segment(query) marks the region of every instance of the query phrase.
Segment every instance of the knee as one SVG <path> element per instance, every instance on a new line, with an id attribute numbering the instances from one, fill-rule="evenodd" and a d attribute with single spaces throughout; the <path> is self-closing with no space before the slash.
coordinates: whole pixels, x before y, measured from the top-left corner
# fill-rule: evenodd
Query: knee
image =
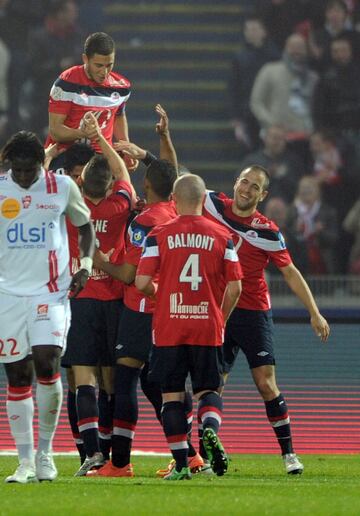
<path id="1" fill-rule="evenodd" d="M 265 400 L 270 400 L 274 398 L 278 395 L 278 389 L 274 378 L 270 377 L 265 377 L 258 379 L 256 383 L 258 391 L 264 399 Z"/>

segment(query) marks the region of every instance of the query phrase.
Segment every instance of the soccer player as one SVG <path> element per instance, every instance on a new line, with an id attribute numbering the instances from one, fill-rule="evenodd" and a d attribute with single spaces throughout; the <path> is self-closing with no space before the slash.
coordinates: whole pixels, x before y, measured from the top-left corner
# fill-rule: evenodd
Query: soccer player
<path id="1" fill-rule="evenodd" d="M 37 480 L 55 480 L 57 472 L 51 453 L 52 441 L 58 420 L 62 399 L 62 388 L 60 374 L 60 357 L 65 347 L 70 315 L 68 292 L 74 297 L 84 288 L 91 270 L 95 239 L 89 211 L 85 204 L 75 183 L 68 177 L 51 174 L 43 169 L 44 148 L 34 133 L 22 131 L 10 138 L 2 150 L 1 159 L 10 166 L 10 170 L 1 175 L 0 264 L 0 331 L 1 347 L 0 362 L 4 363 L 8 382 L 7 414 L 12 435 L 16 443 L 20 463 L 14 474 L 6 478 L 6 482 L 28 483 Z M 81 259 L 78 272 L 70 279 L 68 240 L 65 221 L 66 214 L 79 231 Z M 39 439 L 36 457 L 34 462 L 33 423 L 34 406 L 31 388 L 34 368 L 37 379 L 36 397 L 39 421 Z"/>
<path id="2" fill-rule="evenodd" d="M 290 427 L 290 420 L 286 402 L 277 385 L 275 374 L 275 359 L 273 345 L 273 327 L 270 297 L 264 274 L 267 264 L 271 261 L 278 267 L 287 283 L 309 312 L 311 325 L 316 335 L 323 341 L 327 340 L 330 330 L 327 322 L 320 313 L 312 294 L 303 276 L 294 265 L 288 252 L 283 238 L 277 226 L 257 210 L 258 204 L 266 197 L 269 184 L 269 173 L 260 165 L 254 165 L 242 170 L 234 186 L 234 196 L 232 200 L 225 195 L 212 192 L 207 192 L 203 213 L 210 219 L 216 221 L 230 230 L 244 272 L 243 287 L 241 297 L 226 326 L 224 345 L 225 377 L 229 374 L 235 362 L 239 349 L 243 351 L 247 359 L 255 384 L 264 401 L 267 415 L 278 440 L 287 473 L 300 474 L 304 469 L 293 449 Z"/>
<path id="3" fill-rule="evenodd" d="M 219 476 L 227 472 L 228 460 L 217 433 L 221 423 L 222 399 L 219 393 L 222 382 L 222 348 L 224 325 L 236 303 L 241 291 L 241 269 L 229 231 L 207 220 L 201 215 L 205 192 L 205 184 L 199 176 L 188 174 L 178 179 L 175 183 L 173 195 L 179 217 L 154 229 L 147 237 L 144 251 L 138 267 L 135 285 L 145 294 L 156 299 L 152 325 L 154 346 L 150 366 L 150 376 L 160 382 L 163 394 L 162 418 L 164 431 L 176 465 L 164 479 L 169 480 L 180 480 L 192 478 L 188 462 L 187 420 L 184 408 L 185 384 L 188 373 L 191 377 L 193 391 L 198 400 L 198 413 L 204 428 L 204 443 L 214 471 Z"/>
<path id="4" fill-rule="evenodd" d="M 86 452 L 86 459 L 75 476 L 85 476 L 88 470 L 104 465 L 104 458 L 100 451 L 98 427 L 98 407 L 95 390 L 97 365 L 101 365 L 104 388 L 109 397 L 113 392 L 112 379 L 114 360 L 113 354 L 122 306 L 123 284 L 98 269 L 93 267 L 88 283 L 77 299 L 71 300 L 72 320 L 69 331 L 67 351 L 62 362 L 73 367 L 76 389 L 76 402 L 79 432 Z M 103 154 L 94 156 L 83 170 L 81 186 L 85 201 L 90 210 L 95 229 L 98 248 L 107 253 L 112 250 L 111 259 L 113 263 L 121 263 L 125 249 L 125 228 L 133 203 L 133 189 L 127 169 L 122 159 L 106 140 L 100 130 L 97 120 L 93 114 L 88 114 L 87 124 L 91 120 L 96 127 Z M 74 274 L 79 267 L 79 261 L 76 229 L 70 223 L 68 227 L 70 244 L 71 268 Z"/>
<path id="5" fill-rule="evenodd" d="M 55 142 L 59 143 L 61 148 L 66 148 L 77 140 L 88 139 L 96 152 L 102 153 L 101 147 L 97 141 L 95 129 L 90 135 L 86 130 L 86 113 L 92 112 L 98 120 L 102 133 L 107 141 L 112 145 L 112 140 L 128 140 L 128 128 L 125 110 L 126 103 L 130 95 L 131 87 L 130 82 L 123 76 L 112 71 L 115 60 L 115 43 L 110 36 L 102 32 L 90 34 L 84 44 L 83 65 L 74 66 L 64 71 L 54 83 L 50 92 L 49 107 L 49 135 L 46 142 L 45 147 Z M 63 155 L 60 154 L 51 166 L 53 170 L 62 167 Z M 131 169 L 136 167 L 136 163 L 128 159 L 128 165 Z"/>

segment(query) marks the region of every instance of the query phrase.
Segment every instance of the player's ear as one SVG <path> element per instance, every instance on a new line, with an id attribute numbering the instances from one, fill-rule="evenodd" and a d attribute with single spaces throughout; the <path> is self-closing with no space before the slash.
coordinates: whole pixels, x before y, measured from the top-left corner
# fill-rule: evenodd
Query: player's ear
<path id="1" fill-rule="evenodd" d="M 261 195 L 259 202 L 261 202 L 267 197 L 268 193 L 268 191 L 266 190 L 264 190 Z"/>
<path id="2" fill-rule="evenodd" d="M 88 63 L 88 58 L 84 52 L 82 55 L 82 60 L 85 65 L 89 64 Z"/>

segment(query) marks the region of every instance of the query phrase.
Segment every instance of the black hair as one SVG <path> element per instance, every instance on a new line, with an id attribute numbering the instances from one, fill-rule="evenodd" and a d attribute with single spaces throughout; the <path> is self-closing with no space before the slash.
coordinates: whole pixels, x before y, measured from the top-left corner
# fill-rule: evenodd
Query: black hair
<path id="1" fill-rule="evenodd" d="M 82 187 L 84 194 L 96 198 L 100 198 L 104 197 L 112 179 L 112 174 L 107 159 L 101 155 L 97 154 L 91 158 L 86 168 L 85 176 L 83 180 Z"/>
<path id="2" fill-rule="evenodd" d="M 146 170 L 145 177 L 149 182 L 154 193 L 164 200 L 168 199 L 172 192 L 174 183 L 178 176 L 175 166 L 166 160 L 160 159 L 152 162 Z"/>
<path id="3" fill-rule="evenodd" d="M 45 159 L 45 154 L 43 146 L 36 134 L 29 131 L 20 131 L 12 136 L 5 144 L 1 151 L 1 161 L 3 162 L 12 161 L 17 158 L 24 159 L 32 159 L 36 162 L 43 164 Z"/>
<path id="4" fill-rule="evenodd" d="M 64 167 L 67 174 L 71 173 L 75 166 L 83 166 L 90 161 L 90 159 L 94 156 L 95 152 L 88 144 L 80 142 L 76 142 L 66 149 L 64 153 Z"/>
<path id="5" fill-rule="evenodd" d="M 86 40 L 84 46 L 84 51 L 85 55 L 89 58 L 96 54 L 104 55 L 107 56 L 115 52 L 115 43 L 111 36 L 103 32 L 97 32 L 89 35 Z"/>

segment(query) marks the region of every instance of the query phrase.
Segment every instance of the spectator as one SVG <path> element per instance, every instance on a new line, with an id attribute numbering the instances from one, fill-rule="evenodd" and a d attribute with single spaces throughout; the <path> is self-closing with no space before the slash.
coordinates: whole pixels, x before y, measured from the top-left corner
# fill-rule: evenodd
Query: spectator
<path id="1" fill-rule="evenodd" d="M 268 170 L 271 180 L 271 185 L 269 193 L 265 201 L 273 197 L 279 197 L 286 202 L 292 202 L 295 194 L 298 182 L 304 171 L 304 165 L 295 153 L 288 149 L 285 136 L 285 129 L 281 126 L 273 125 L 264 130 L 264 145 L 256 151 L 246 156 L 240 166 L 240 171 L 255 163 L 262 166 Z"/>
<path id="2" fill-rule="evenodd" d="M 233 123 L 235 131 L 235 137 L 243 146 L 247 150 L 256 148 L 259 143 L 259 126 L 249 107 L 250 95 L 254 80 L 261 67 L 268 62 L 277 60 L 281 55 L 275 46 L 267 37 L 267 32 L 261 19 L 257 17 L 251 17 L 245 20 L 243 28 L 243 47 L 233 56 L 231 74 L 229 84 L 229 90 L 232 109 Z"/>
<path id="3" fill-rule="evenodd" d="M 319 183 L 317 179 L 311 176 L 304 176 L 300 181 L 298 188 L 297 195 L 294 202 L 289 211 L 288 224 L 288 230 L 302 235 L 303 243 L 307 250 L 308 268 L 307 272 L 310 274 L 318 274 L 333 273 L 337 272 L 337 266 L 335 258 L 335 248 L 338 238 L 337 217 L 334 209 L 323 202 L 321 198 Z"/>
<path id="4" fill-rule="evenodd" d="M 46 136 L 48 125 L 48 116 L 47 112 L 48 94 L 54 79 L 63 70 L 77 64 L 78 56 L 82 51 L 82 32 L 77 26 L 78 10 L 74 0 L 57 0 L 50 3 L 44 26 L 31 32 L 29 39 L 29 52 L 28 56 L 31 67 L 32 84 L 31 101 L 32 108 L 31 113 L 32 127 L 42 136 Z"/>
<path id="5" fill-rule="evenodd" d="M 270 37 L 280 49 L 283 47 L 289 35 L 294 32 L 296 25 L 304 19 L 304 11 L 303 7 L 298 0 L 259 0 L 258 5 L 256 10 L 257 14 L 263 18 Z"/>
<path id="6" fill-rule="evenodd" d="M 324 24 L 321 28 L 317 29 L 310 33 L 309 42 L 309 47 L 310 55 L 313 60 L 316 67 L 320 69 L 326 68 L 329 64 L 331 60 L 331 43 L 335 38 L 342 37 L 346 37 L 352 44 L 354 51 L 354 55 L 359 55 L 360 49 L 360 34 L 351 28 L 351 23 L 349 19 L 347 5 L 341 0 L 330 0 L 327 4 L 325 10 L 325 20 Z"/>
<path id="7" fill-rule="evenodd" d="M 360 92 L 359 88 L 360 76 L 360 66 L 354 62 L 351 42 L 344 35 L 335 39 L 331 43 L 331 63 L 324 73 L 316 88 L 314 106 L 314 120 L 317 127 L 325 127 L 337 132 L 340 131 L 360 131 Z"/>
<path id="8" fill-rule="evenodd" d="M 306 160 L 308 159 L 308 140 L 313 126 L 311 109 L 312 105 L 314 89 L 317 82 L 317 75 L 309 69 L 307 61 L 307 51 L 305 39 L 297 34 L 291 34 L 286 42 L 282 60 L 264 65 L 260 70 L 255 80 L 250 99 L 251 110 L 257 119 L 261 127 L 265 129 L 272 125 L 284 125 L 287 140 L 291 142 L 292 147 Z"/>
<path id="9" fill-rule="evenodd" d="M 345 218 L 343 222 L 343 229 L 349 233 L 353 236 L 353 240 L 348 260 L 348 273 L 359 275 L 360 273 L 360 200 L 358 200 L 352 207 Z"/>
<path id="10" fill-rule="evenodd" d="M 6 126 L 8 119 L 7 115 L 8 111 L 8 75 L 10 59 L 10 54 L 7 46 L 1 38 L 0 40 L 0 137 L 4 134 Z"/>
<path id="11" fill-rule="evenodd" d="M 8 116 L 9 125 L 8 130 L 10 134 L 17 131 L 23 127 L 23 121 L 20 112 L 20 103 L 23 98 L 28 78 L 28 66 L 27 57 L 29 32 L 40 26 L 45 16 L 48 0 L 10 0 L 1 0 L 0 5 L 0 30 L 1 38 L 7 46 L 10 53 L 10 60 L 7 84 L 8 84 L 9 105 Z"/>

